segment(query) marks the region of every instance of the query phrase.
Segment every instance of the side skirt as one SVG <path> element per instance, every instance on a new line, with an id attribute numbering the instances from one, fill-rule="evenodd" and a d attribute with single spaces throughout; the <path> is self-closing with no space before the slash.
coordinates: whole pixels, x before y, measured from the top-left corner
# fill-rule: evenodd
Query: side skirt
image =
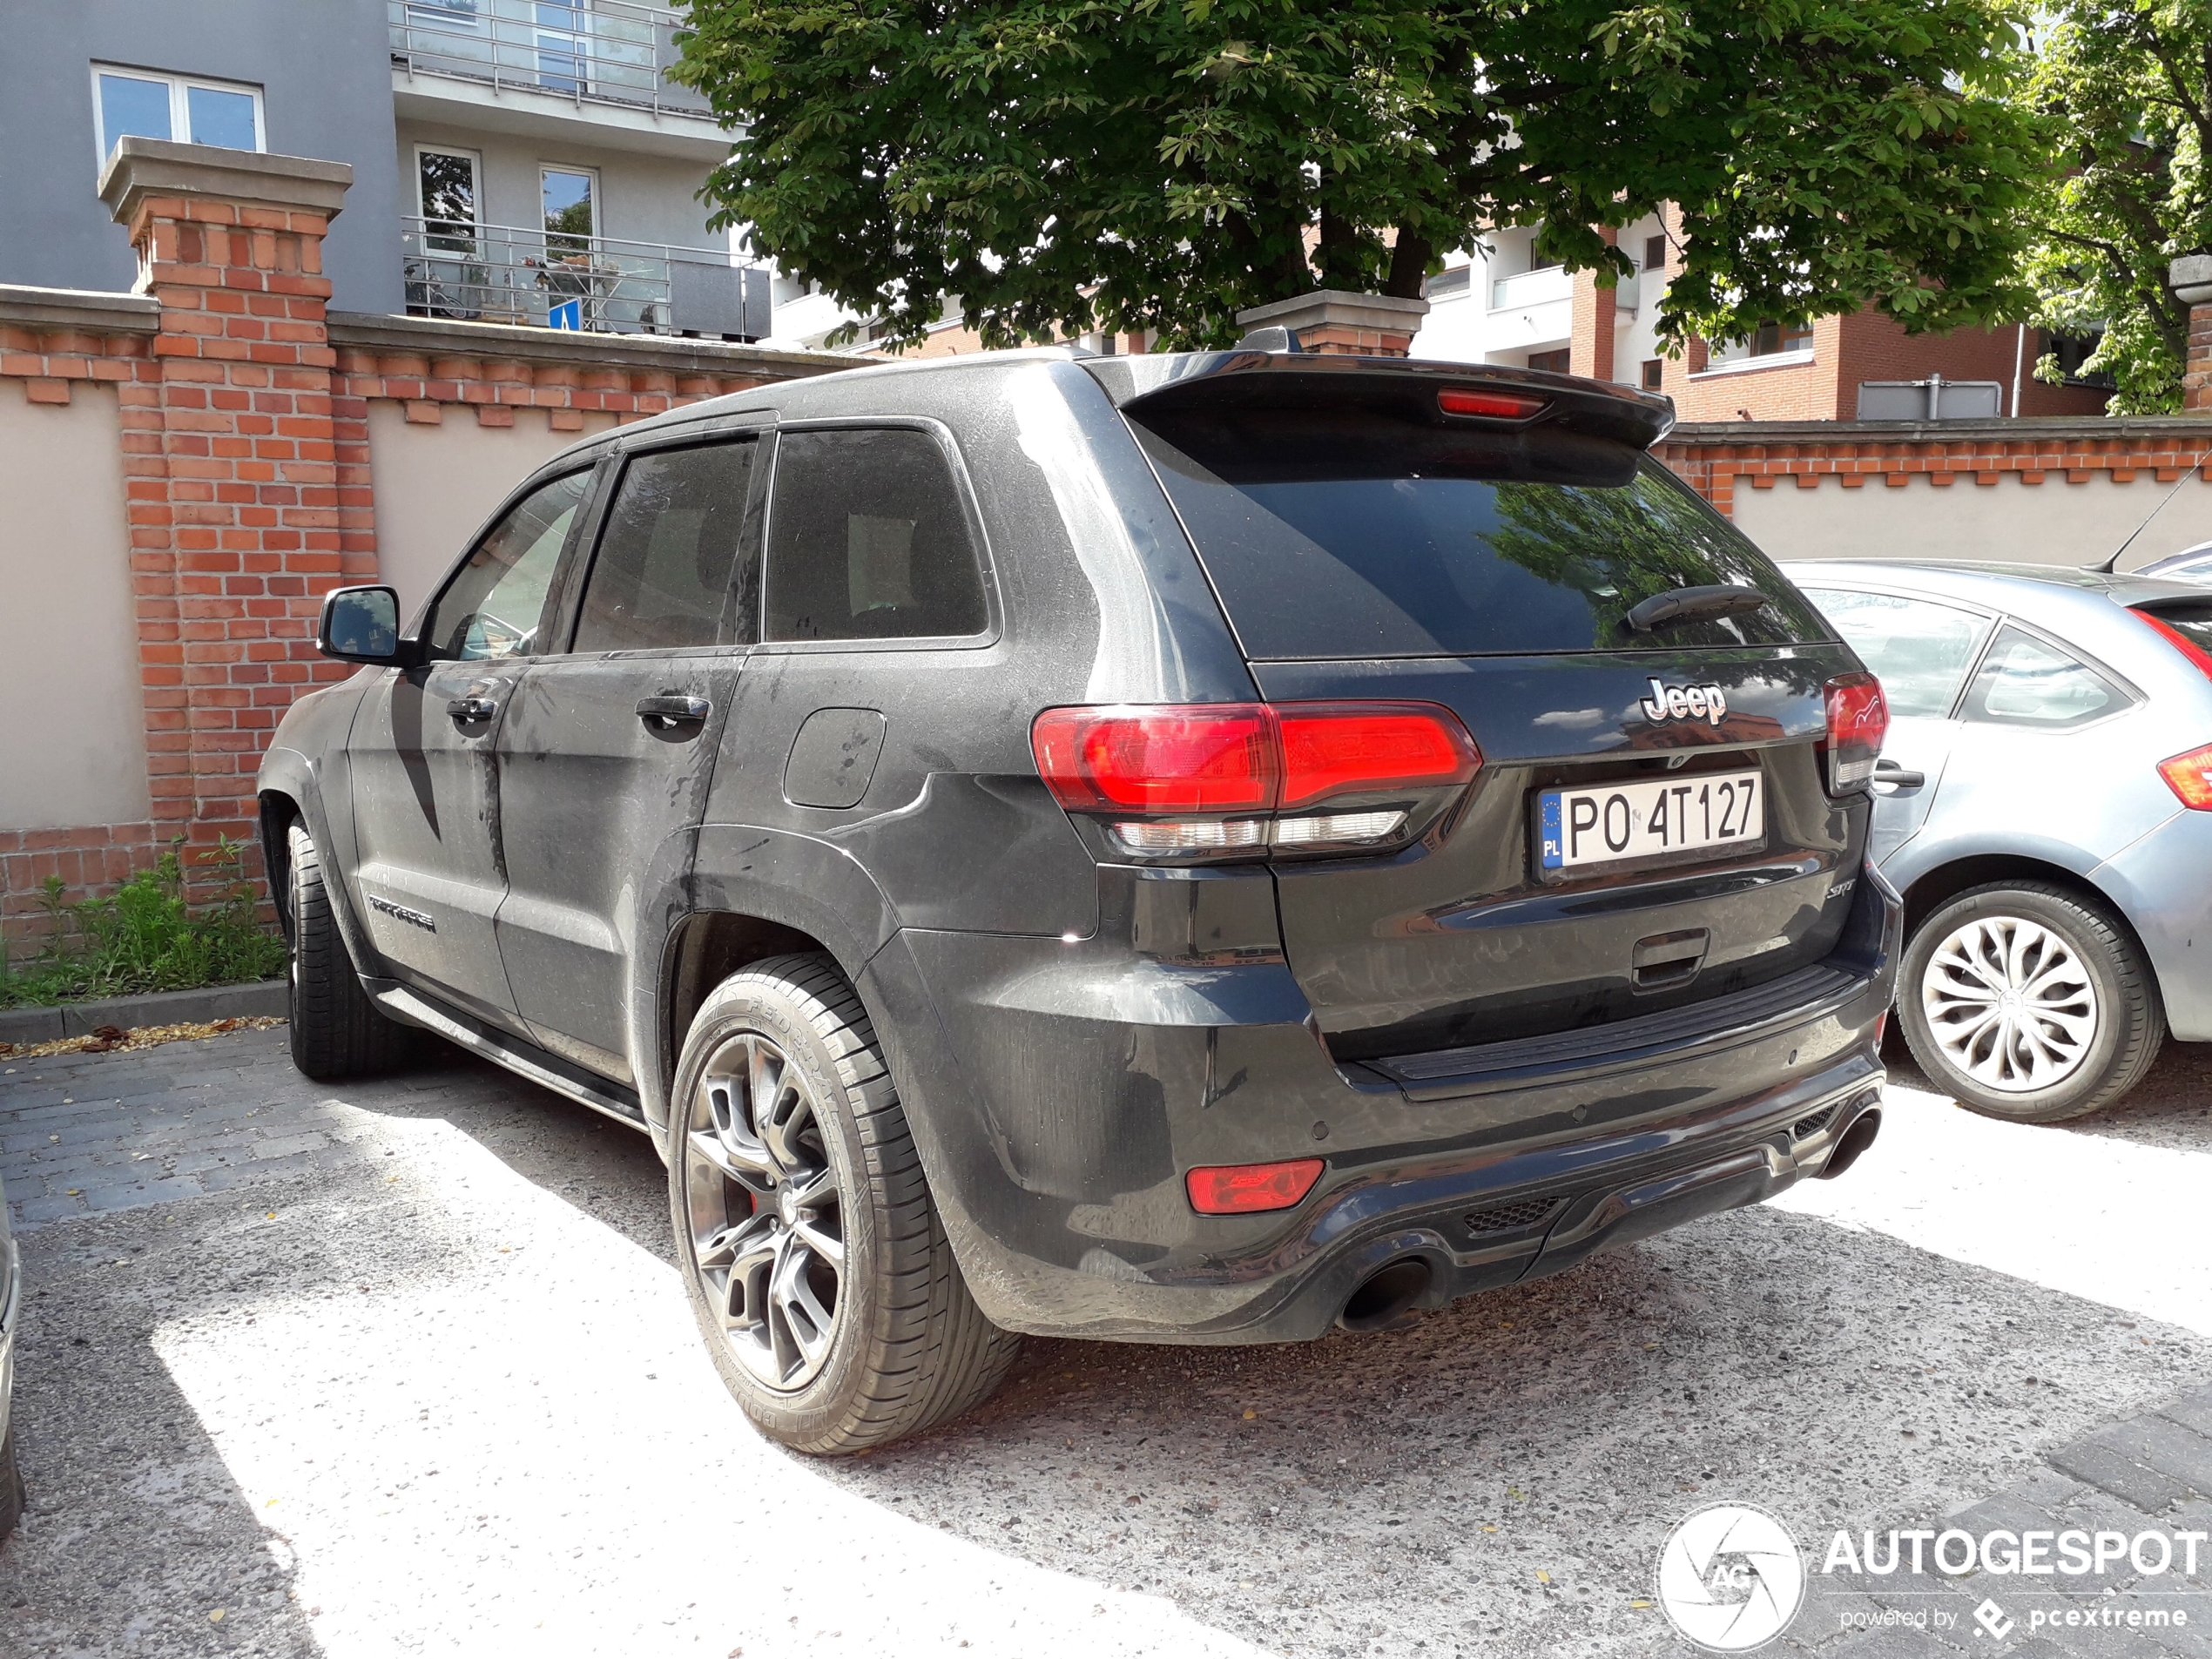
<path id="1" fill-rule="evenodd" d="M 505 1033 L 499 1033 L 410 988 L 393 981 L 364 977 L 363 985 L 381 1008 L 390 1016 L 437 1035 L 532 1082 L 642 1131 L 649 1128 L 638 1096 L 626 1087 L 585 1072 L 548 1052 Z"/>

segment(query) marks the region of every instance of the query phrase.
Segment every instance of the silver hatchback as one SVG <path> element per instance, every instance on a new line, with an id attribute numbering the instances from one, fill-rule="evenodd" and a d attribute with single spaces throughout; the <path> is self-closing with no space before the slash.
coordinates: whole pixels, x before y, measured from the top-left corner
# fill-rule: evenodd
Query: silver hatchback
<path id="1" fill-rule="evenodd" d="M 1896 1008 L 1912 1052 L 1927 1073 L 1973 1109 L 2014 1121 L 2051 1123 L 2114 1103 L 2145 1073 L 2164 1038 L 2212 1042 L 2212 593 L 2186 583 L 2043 567 L 1930 563 L 1806 562 L 1788 571 L 1880 678 L 1891 707 L 1869 856 L 1906 898 L 1907 946 Z"/>

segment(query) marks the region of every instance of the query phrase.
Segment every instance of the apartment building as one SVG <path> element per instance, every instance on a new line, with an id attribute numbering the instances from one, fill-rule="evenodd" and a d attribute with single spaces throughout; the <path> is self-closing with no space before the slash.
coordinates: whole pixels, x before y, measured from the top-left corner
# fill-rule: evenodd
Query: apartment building
<path id="1" fill-rule="evenodd" d="M 1667 356 L 1658 341 L 1657 316 L 1670 275 L 1681 268 L 1677 240 L 1662 215 L 1654 214 L 1619 230 L 1615 244 L 1629 255 L 1634 271 L 1608 291 L 1588 273 L 1571 273 L 1536 254 L 1534 227 L 1498 231 L 1480 247 L 1456 252 L 1425 286 L 1431 309 L 1411 347 L 1413 357 L 1498 363 L 1567 372 L 1662 392 L 1672 397 L 1683 421 L 1890 419 L 1977 419 L 2101 414 L 2108 390 L 2081 382 L 2053 387 L 2033 379 L 2034 364 L 2055 342 L 2033 328 L 1969 329 L 1916 337 L 1871 307 L 1797 327 L 1766 327 L 1732 342 L 1692 341 L 1678 356 Z"/>
<path id="2" fill-rule="evenodd" d="M 769 273 L 737 255 L 727 234 L 709 229 L 698 192 L 731 141 L 704 100 L 666 80 L 681 12 L 624 0 L 17 0 L 10 11 L 10 96 L 0 104 L 0 219 L 17 232 L 0 245 L 0 282 L 102 290 L 129 288 L 137 273 L 132 251 L 94 188 L 105 158 L 125 133 L 347 162 L 354 181 L 324 251 L 336 309 L 608 331 L 751 340 L 769 332 Z"/>

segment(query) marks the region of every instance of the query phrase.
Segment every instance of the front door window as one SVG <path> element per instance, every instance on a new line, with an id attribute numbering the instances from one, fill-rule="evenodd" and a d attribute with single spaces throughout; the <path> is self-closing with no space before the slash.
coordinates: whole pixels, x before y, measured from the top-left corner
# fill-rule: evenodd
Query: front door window
<path id="1" fill-rule="evenodd" d="M 422 629 L 422 637 L 433 658 L 484 660 L 532 655 L 542 650 L 541 628 L 559 556 L 592 475 L 588 469 L 568 475 L 537 489 L 516 506 L 474 551 L 435 603 Z"/>

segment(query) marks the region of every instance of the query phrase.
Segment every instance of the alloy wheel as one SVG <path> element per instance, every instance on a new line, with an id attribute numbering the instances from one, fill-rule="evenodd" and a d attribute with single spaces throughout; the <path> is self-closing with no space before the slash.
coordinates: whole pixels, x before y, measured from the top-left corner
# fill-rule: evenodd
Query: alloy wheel
<path id="1" fill-rule="evenodd" d="M 842 1199 L 811 1087 L 799 1068 L 773 1040 L 758 1033 L 742 1033 L 726 1039 L 711 1056 L 694 1090 L 681 1154 L 695 1270 L 732 1353 L 757 1380 L 777 1392 L 795 1392 L 813 1380 L 827 1360 L 836 1332 L 846 1258 Z"/>
<path id="2" fill-rule="evenodd" d="M 2013 915 L 1969 920 L 1942 940 L 1928 960 L 1920 987 L 1922 1008 L 1930 1031 L 1948 1064 L 1986 1089 L 2023 1095 L 2052 1088 L 2080 1069 L 2096 1039 L 2100 1011 L 2094 980 L 2073 945 L 2060 934 L 2038 922 Z"/>

